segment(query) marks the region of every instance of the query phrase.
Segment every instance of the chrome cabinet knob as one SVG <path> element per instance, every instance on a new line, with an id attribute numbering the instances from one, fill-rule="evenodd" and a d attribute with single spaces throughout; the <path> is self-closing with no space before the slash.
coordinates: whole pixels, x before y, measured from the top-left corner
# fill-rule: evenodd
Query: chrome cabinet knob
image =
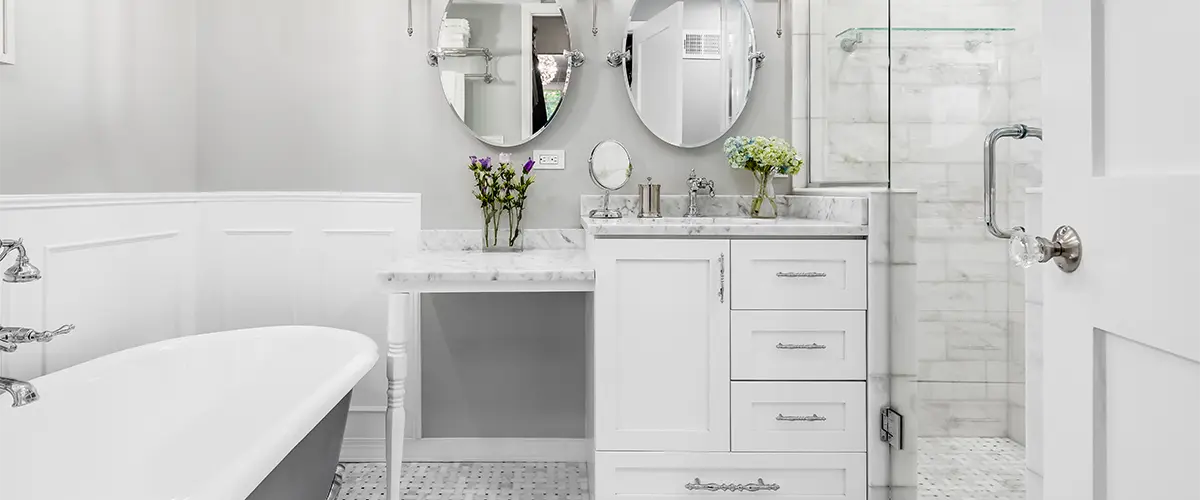
<path id="1" fill-rule="evenodd" d="M 1009 254 L 1015 266 L 1023 268 L 1029 268 L 1038 263 L 1044 263 L 1053 260 L 1062 271 L 1069 273 L 1074 272 L 1079 266 L 1081 260 L 1082 246 L 1078 233 L 1071 226 L 1060 226 L 1049 241 L 1045 238 L 1027 234 L 1022 227 L 1014 227 L 1009 238 Z"/>

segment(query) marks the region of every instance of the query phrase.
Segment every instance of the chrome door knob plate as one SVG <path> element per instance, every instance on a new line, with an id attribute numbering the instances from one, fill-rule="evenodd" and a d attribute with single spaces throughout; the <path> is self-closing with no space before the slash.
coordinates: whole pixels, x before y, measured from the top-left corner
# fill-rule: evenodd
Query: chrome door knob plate
<path id="1" fill-rule="evenodd" d="M 1025 233 L 1024 228 L 1018 226 L 1012 229 L 1009 246 L 1010 256 L 1017 267 L 1028 268 L 1037 263 L 1043 263 L 1053 260 L 1062 271 L 1069 273 L 1074 272 L 1079 266 L 1081 261 L 1082 247 L 1081 239 L 1075 229 L 1069 226 L 1060 226 L 1050 240 Z"/>

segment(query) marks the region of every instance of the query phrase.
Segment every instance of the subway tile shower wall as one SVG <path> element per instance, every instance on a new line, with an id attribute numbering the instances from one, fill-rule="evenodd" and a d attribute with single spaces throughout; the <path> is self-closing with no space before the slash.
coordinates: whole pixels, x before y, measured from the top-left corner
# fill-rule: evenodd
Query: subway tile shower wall
<path id="1" fill-rule="evenodd" d="M 924 436 L 1007 436 L 1024 443 L 1024 271 L 1008 265 L 1006 244 L 986 234 L 982 221 L 982 139 L 991 129 L 1016 122 L 1040 126 L 1040 0 L 975 0 L 946 10 L 945 4 L 908 0 L 891 0 L 892 27 L 963 28 L 1016 28 L 1011 32 L 987 34 L 892 32 L 890 53 L 885 37 L 845 52 L 831 36 L 825 52 L 827 143 L 826 173 L 828 180 L 887 181 L 890 156 L 892 187 L 918 189 L 919 372 L 921 401 L 920 434 Z M 1007 226 L 1022 225 L 1026 188 L 1042 185 L 1039 141 L 1004 141 L 998 152 L 998 219 Z M 882 2 L 827 0 L 827 30 L 836 33 L 850 26 L 887 26 L 887 18 L 864 20 L 865 11 L 881 10 Z M 968 48 L 970 40 L 983 42 Z"/>

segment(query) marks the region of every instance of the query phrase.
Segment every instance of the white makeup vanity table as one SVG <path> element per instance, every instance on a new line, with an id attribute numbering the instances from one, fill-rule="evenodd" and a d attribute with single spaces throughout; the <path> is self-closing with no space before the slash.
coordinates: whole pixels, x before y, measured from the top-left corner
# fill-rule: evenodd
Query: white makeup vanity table
<path id="1" fill-rule="evenodd" d="M 764 221 L 725 216 L 690 219 L 669 216 L 678 206 L 668 199 L 662 219 L 628 218 L 632 200 L 612 197 L 624 218 L 599 221 L 583 218 L 584 244 L 575 249 L 531 250 L 515 254 L 427 251 L 399 260 L 379 274 L 389 299 L 387 439 L 389 499 L 399 499 L 399 471 L 404 449 L 406 375 L 414 331 L 413 312 L 420 293 L 493 292 L 591 292 L 587 319 L 587 432 L 590 484 L 594 498 L 607 500 L 626 495 L 672 496 L 767 491 L 774 496 L 812 500 L 862 500 L 886 493 L 890 446 L 879 439 L 880 409 L 889 405 L 890 370 L 888 362 L 889 288 L 899 285 L 889 277 L 887 194 L 883 192 L 845 196 L 791 196 L 783 206 L 791 215 L 812 216 Z M 742 199 L 713 200 L 709 213 L 736 212 Z M 584 198 L 584 211 L 599 200 Z"/>

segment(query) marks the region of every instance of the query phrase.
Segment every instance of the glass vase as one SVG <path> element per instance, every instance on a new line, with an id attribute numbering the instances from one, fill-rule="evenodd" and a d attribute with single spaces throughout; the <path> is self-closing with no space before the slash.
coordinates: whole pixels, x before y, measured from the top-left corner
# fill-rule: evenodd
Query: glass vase
<path id="1" fill-rule="evenodd" d="M 778 209 L 773 184 L 775 169 L 769 169 L 764 172 L 754 172 L 754 176 L 756 181 L 756 191 L 751 203 L 750 214 L 751 218 L 768 219 L 774 219 L 777 217 Z"/>
<path id="2" fill-rule="evenodd" d="M 522 235 L 520 231 L 518 213 L 507 210 L 483 210 L 483 226 L 482 251 L 487 252 L 518 252 L 522 250 Z"/>

